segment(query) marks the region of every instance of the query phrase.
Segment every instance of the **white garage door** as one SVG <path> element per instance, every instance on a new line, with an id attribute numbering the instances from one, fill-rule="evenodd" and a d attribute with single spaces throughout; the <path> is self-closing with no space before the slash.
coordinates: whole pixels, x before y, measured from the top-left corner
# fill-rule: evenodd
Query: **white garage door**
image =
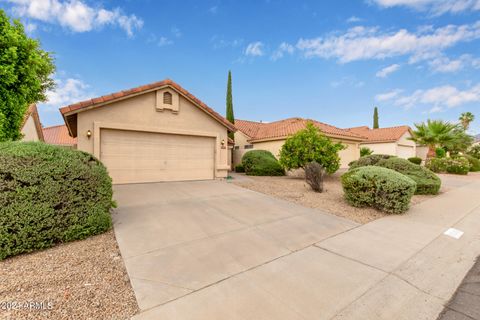
<path id="1" fill-rule="evenodd" d="M 215 139 L 210 137 L 180 135 L 118 130 L 102 129 L 100 136 L 101 143 L 100 148 L 100 159 L 106 166 L 112 178 L 114 183 L 133 183 L 214 179 L 214 155 Z"/>
<path id="2" fill-rule="evenodd" d="M 415 157 L 415 151 L 413 146 L 404 146 L 398 145 L 397 148 L 397 156 L 401 158 L 407 159 L 411 157 Z"/>

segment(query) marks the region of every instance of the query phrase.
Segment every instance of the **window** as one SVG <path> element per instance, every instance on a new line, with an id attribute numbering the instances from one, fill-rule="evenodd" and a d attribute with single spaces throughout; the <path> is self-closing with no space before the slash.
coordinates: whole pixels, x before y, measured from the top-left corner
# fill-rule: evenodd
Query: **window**
<path id="1" fill-rule="evenodd" d="M 246 146 L 245 144 L 244 149 L 253 149 L 253 145 L 251 144 L 247 145 Z"/>
<path id="2" fill-rule="evenodd" d="M 163 95 L 163 104 L 173 105 L 172 104 L 172 94 L 169 92 L 164 92 Z"/>
<path id="3" fill-rule="evenodd" d="M 239 146 L 235 146 L 234 148 L 235 150 L 239 150 L 240 147 Z"/>

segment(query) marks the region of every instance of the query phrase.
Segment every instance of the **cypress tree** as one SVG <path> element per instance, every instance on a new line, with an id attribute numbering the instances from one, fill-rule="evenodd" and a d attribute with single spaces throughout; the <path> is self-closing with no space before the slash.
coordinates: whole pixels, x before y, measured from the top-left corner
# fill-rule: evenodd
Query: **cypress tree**
<path id="1" fill-rule="evenodd" d="M 234 118 L 233 106 L 232 89 L 232 84 L 231 71 L 229 71 L 228 74 L 227 90 L 226 99 L 226 119 L 230 121 L 231 123 L 235 123 Z M 229 136 L 232 140 L 234 137 L 234 133 L 230 131 Z"/>
<path id="2" fill-rule="evenodd" d="M 377 107 L 374 108 L 373 123 L 373 128 L 375 129 L 379 128 L 379 124 L 378 109 Z"/>

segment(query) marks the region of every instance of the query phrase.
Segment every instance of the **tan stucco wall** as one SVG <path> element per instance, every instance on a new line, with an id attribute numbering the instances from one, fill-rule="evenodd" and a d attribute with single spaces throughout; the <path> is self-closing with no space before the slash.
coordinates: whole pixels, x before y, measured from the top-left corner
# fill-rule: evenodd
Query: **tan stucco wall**
<path id="1" fill-rule="evenodd" d="M 30 115 L 24 125 L 21 131 L 23 135 L 22 141 L 38 141 L 40 140 L 38 135 L 33 117 Z"/>
<path id="2" fill-rule="evenodd" d="M 372 150 L 374 155 L 375 154 L 381 154 L 396 155 L 397 151 L 396 149 L 396 145 L 395 141 L 390 143 L 370 143 L 372 144 L 364 143 L 359 146 L 362 147 L 366 147 Z"/>
<path id="3" fill-rule="evenodd" d="M 425 146 L 417 146 L 416 149 L 416 156 L 421 158 L 424 162 L 427 158 L 428 152 L 429 151 L 429 147 Z"/>
<path id="4" fill-rule="evenodd" d="M 157 111 L 156 104 L 156 93 L 153 91 L 79 113 L 77 121 L 78 129 L 78 149 L 92 153 L 98 157 L 100 153 L 100 128 L 108 128 L 128 130 L 195 135 L 202 135 L 215 137 L 216 141 L 216 161 L 215 165 L 216 169 L 215 177 L 226 177 L 229 170 L 227 140 L 227 129 L 217 121 L 194 105 L 183 96 L 179 95 L 179 109 L 178 114 L 169 110 Z M 89 129 L 92 133 L 92 137 L 87 138 L 86 134 Z M 222 140 L 226 143 L 222 148 L 221 144 Z"/>
<path id="5" fill-rule="evenodd" d="M 405 158 L 414 157 L 416 156 L 416 143 L 413 141 L 408 139 L 412 137 L 413 136 L 409 133 L 411 132 L 406 132 L 397 142 L 397 156 Z M 408 154 L 404 154 L 405 150 L 408 150 Z M 404 152 L 400 151 L 400 150 L 403 147 Z M 408 146 L 408 149 L 404 148 Z"/>
<path id="6" fill-rule="evenodd" d="M 246 151 L 253 150 L 265 150 L 270 151 L 278 160 L 280 151 L 286 139 L 280 140 L 269 141 L 261 142 L 257 142 L 253 143 L 254 148 L 245 150 L 243 148 L 244 144 L 249 144 L 246 141 L 244 134 L 239 134 L 235 133 L 235 145 L 238 145 L 240 148 L 234 151 L 234 163 L 235 165 L 241 162 L 241 157 Z M 359 159 L 359 150 L 358 143 L 353 142 L 345 140 L 332 139 L 332 141 L 337 142 L 344 144 L 347 148 L 339 152 L 341 160 L 340 168 L 348 168 L 348 163 L 355 160 Z M 237 136 L 240 138 L 237 140 Z"/>
<path id="7" fill-rule="evenodd" d="M 248 141 L 249 137 L 244 134 L 244 133 L 240 131 L 236 131 L 234 135 L 235 142 L 235 146 L 233 152 L 233 165 L 235 166 L 241 163 L 242 158 L 244 154 L 248 151 L 253 149 L 245 149 L 244 146 L 250 144 Z M 236 150 L 235 147 L 239 147 Z"/>

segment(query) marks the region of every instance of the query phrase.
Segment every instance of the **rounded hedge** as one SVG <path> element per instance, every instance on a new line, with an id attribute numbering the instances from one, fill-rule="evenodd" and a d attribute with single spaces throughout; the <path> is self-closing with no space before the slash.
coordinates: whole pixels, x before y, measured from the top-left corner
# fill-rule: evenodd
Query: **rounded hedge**
<path id="1" fill-rule="evenodd" d="M 398 172 L 407 176 L 415 181 L 417 186 L 416 189 L 415 194 L 436 194 L 439 192 L 441 185 L 441 180 L 438 176 L 428 169 L 422 166 L 413 163 L 407 160 L 401 158 L 393 157 L 388 159 L 382 160 L 377 163 L 377 165 L 386 168 L 394 170 Z"/>
<path id="2" fill-rule="evenodd" d="M 418 157 L 412 157 L 408 158 L 408 160 L 409 161 L 415 164 L 420 165 L 421 165 L 422 161 L 422 158 Z"/>
<path id="3" fill-rule="evenodd" d="M 428 159 L 426 163 L 426 167 L 432 171 L 438 173 L 445 173 L 445 172 L 453 174 L 467 175 L 471 168 L 471 163 L 466 158 L 462 157 L 451 158 L 450 156 L 445 158 L 434 158 Z"/>
<path id="4" fill-rule="evenodd" d="M 112 227 L 110 210 L 114 205 L 112 198 L 112 183 L 106 169 L 98 160 L 88 153 L 36 142 L 0 142 L 0 259 L 22 253 L 50 247 L 57 243 L 86 238 L 91 235 L 102 233 Z"/>
<path id="5" fill-rule="evenodd" d="M 276 159 L 271 152 L 263 150 L 252 150 L 245 153 L 242 158 L 242 163 L 244 170 L 247 175 L 260 176 L 281 176 L 285 174 L 285 172 L 283 168 Z"/>
<path id="6" fill-rule="evenodd" d="M 393 170 L 376 166 L 367 166 L 350 170 L 341 176 L 345 199 L 348 203 L 356 207 L 372 207 L 388 213 L 398 214 L 408 211 L 411 199 L 416 189 L 416 184 L 414 180 L 404 175 Z"/>
<path id="7" fill-rule="evenodd" d="M 374 154 L 372 155 L 364 156 L 355 161 L 350 162 L 349 165 L 349 169 L 354 169 L 360 167 L 377 165 L 379 161 L 391 158 L 394 156 L 383 154 Z"/>

